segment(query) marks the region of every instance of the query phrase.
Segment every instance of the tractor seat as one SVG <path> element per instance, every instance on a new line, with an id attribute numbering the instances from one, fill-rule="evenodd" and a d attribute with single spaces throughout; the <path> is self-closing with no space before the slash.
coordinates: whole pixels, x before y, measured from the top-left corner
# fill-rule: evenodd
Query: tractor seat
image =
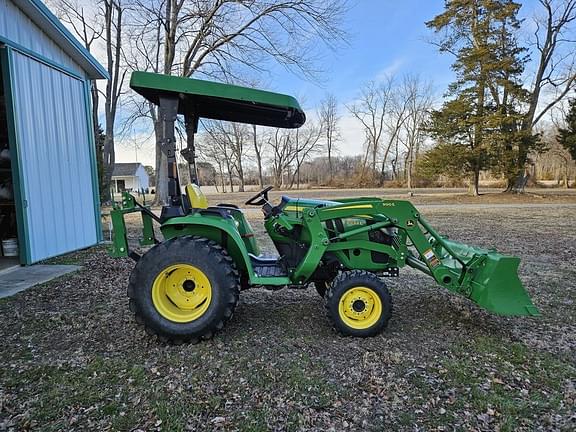
<path id="1" fill-rule="evenodd" d="M 232 217 L 232 213 L 237 212 L 243 213 L 237 206 L 230 204 L 219 204 L 216 206 L 208 206 L 208 200 L 198 185 L 192 183 L 185 186 L 186 199 L 189 206 L 188 210 L 193 212 L 197 211 L 202 214 L 218 215 L 225 218 Z"/>
<path id="2" fill-rule="evenodd" d="M 208 201 L 198 185 L 191 183 L 186 186 L 185 189 L 186 195 L 188 199 L 191 209 L 204 209 L 208 208 Z"/>

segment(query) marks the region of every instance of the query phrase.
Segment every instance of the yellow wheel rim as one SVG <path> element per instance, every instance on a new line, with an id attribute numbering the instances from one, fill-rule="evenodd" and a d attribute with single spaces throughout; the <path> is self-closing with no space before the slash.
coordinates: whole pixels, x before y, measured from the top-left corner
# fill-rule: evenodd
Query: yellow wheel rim
<path id="1" fill-rule="evenodd" d="M 369 328 L 378 322 L 382 314 L 382 301 L 376 292 L 370 288 L 366 287 L 353 287 L 344 293 L 341 298 L 339 304 L 339 316 L 344 323 L 351 328 L 360 330 Z"/>
<path id="2" fill-rule="evenodd" d="M 152 298 L 154 306 L 160 315 L 173 322 L 184 323 L 193 321 L 199 318 L 205 313 L 209 306 L 211 301 L 212 290 L 210 282 L 205 273 L 196 267 L 188 264 L 175 264 L 166 268 L 157 275 L 152 286 Z"/>

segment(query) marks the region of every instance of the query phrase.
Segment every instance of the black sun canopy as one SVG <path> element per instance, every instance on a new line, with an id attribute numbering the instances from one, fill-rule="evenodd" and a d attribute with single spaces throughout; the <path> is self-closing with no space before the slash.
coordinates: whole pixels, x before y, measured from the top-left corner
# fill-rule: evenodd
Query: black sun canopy
<path id="1" fill-rule="evenodd" d="M 179 100 L 178 113 L 186 115 L 192 115 L 198 118 L 203 118 L 283 128 L 298 128 L 304 124 L 306 117 L 296 99 L 287 95 L 233 85 L 214 82 L 145 72 L 132 72 L 130 87 L 145 98 L 155 104 L 159 105 L 159 98 L 163 96 L 177 96 Z"/>

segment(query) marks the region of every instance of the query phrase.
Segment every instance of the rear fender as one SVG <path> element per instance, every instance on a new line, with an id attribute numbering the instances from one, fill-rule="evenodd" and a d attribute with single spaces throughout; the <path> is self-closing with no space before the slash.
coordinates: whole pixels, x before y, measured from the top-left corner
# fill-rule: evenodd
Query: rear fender
<path id="1" fill-rule="evenodd" d="M 244 243 L 235 225 L 224 219 L 206 216 L 189 215 L 181 217 L 174 217 L 165 222 L 160 228 L 165 239 L 189 235 L 194 235 L 204 237 L 214 241 L 227 250 L 229 254 L 233 259 L 238 269 L 242 271 L 246 271 L 251 280 L 254 273 L 248 252 Z"/>

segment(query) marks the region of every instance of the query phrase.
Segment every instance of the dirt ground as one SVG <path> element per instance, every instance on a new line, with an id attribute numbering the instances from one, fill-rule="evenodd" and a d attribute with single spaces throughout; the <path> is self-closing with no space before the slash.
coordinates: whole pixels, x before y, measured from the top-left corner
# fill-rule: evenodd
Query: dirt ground
<path id="1" fill-rule="evenodd" d="M 137 325 L 127 307 L 126 286 L 133 263 L 127 259 L 111 259 L 102 246 L 60 258 L 54 262 L 81 263 L 83 270 L 0 301 L 0 338 L 2 342 L 0 376 L 0 430 L 41 430 L 286 431 L 477 430 L 571 431 L 576 429 L 576 247 L 575 204 L 574 195 L 564 199 L 552 194 L 543 198 L 523 198 L 528 204 L 508 200 L 467 205 L 440 198 L 422 204 L 421 211 L 438 230 L 456 240 L 487 247 L 496 246 L 502 252 L 522 257 L 519 275 L 543 316 L 538 318 L 507 318 L 495 316 L 436 286 L 431 278 L 412 270 L 402 269 L 400 278 L 388 280 L 394 301 L 394 314 L 385 333 L 370 339 L 342 338 L 333 331 L 324 312 L 323 302 L 313 289 L 271 292 L 259 288 L 243 292 L 233 320 L 213 340 L 195 345 L 166 346 L 151 338 Z M 257 210 L 248 214 L 262 240 L 263 229 Z M 242 202 L 246 196 L 229 194 L 224 201 Z M 332 198 L 343 191 L 325 192 L 321 197 Z M 270 242 L 262 242 L 264 249 L 271 251 Z"/>
<path id="2" fill-rule="evenodd" d="M 433 205 L 456 204 L 541 204 L 564 203 L 576 203 L 576 189 L 542 188 L 528 188 L 524 194 L 513 194 L 503 193 L 501 188 L 480 188 L 480 196 L 476 197 L 470 196 L 465 188 L 415 188 L 410 190 L 402 188 L 354 189 L 310 189 L 306 188 L 286 190 L 272 190 L 269 197 L 273 200 L 279 200 L 282 195 L 293 197 L 332 199 L 340 197 L 354 197 L 363 196 L 378 197 L 386 199 L 402 199 L 409 200 L 415 204 L 429 204 Z M 260 189 L 256 186 L 246 186 L 246 192 L 222 193 L 217 193 L 213 187 L 202 187 L 204 193 L 211 203 L 228 203 L 244 207 L 244 202 Z M 154 200 L 154 195 L 148 194 L 145 199 L 148 204 Z M 115 195 L 116 201 L 121 201 L 121 196 Z"/>
<path id="3" fill-rule="evenodd" d="M 429 204 L 433 205 L 444 204 L 529 204 L 576 203 L 576 189 L 560 189 L 530 188 L 523 194 L 514 194 L 502 193 L 502 189 L 490 188 L 480 188 L 480 196 L 476 197 L 470 196 L 464 188 L 418 188 L 410 190 L 395 188 L 382 188 L 378 189 L 297 189 L 279 191 L 271 190 L 270 199 L 277 200 L 283 195 L 292 197 L 334 199 L 341 197 L 351 197 L 364 196 L 377 197 L 385 199 L 406 199 L 416 204 Z M 212 203 L 225 202 L 242 206 L 246 200 L 257 192 L 259 188 L 249 187 L 249 192 L 221 193 L 206 193 L 207 197 Z"/>

